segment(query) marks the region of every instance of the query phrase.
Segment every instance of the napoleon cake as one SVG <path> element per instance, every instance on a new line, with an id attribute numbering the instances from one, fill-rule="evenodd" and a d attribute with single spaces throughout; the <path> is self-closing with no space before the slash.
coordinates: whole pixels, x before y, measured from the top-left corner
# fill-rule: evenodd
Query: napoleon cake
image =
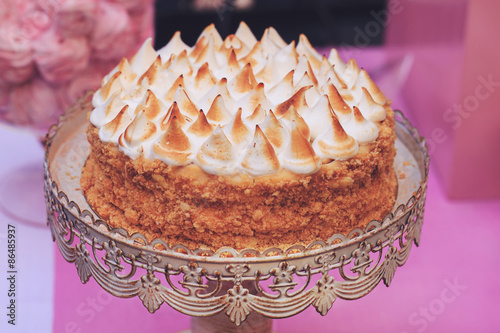
<path id="1" fill-rule="evenodd" d="M 124 59 L 104 78 L 89 107 L 90 123 L 87 134 L 91 152 L 82 173 L 81 186 L 91 207 L 112 226 L 143 234 L 150 240 L 161 239 L 171 246 L 180 243 L 189 247 L 216 250 L 222 247 L 263 249 L 271 247 L 286 248 L 294 244 L 306 245 L 317 239 L 327 240 L 336 233 L 345 234 L 374 220 L 380 220 L 394 207 L 397 185 L 393 164 L 395 155 L 394 117 L 389 101 L 366 72 L 352 59 L 345 63 L 334 48 L 327 56 L 319 54 L 303 34 L 297 42 L 286 43 L 274 28 L 267 28 L 259 41 L 243 21 L 235 32 L 223 39 L 213 25 L 206 27 L 192 47 L 182 41 L 180 32 L 176 32 L 168 44 L 156 52 L 148 39 L 132 59 Z"/>

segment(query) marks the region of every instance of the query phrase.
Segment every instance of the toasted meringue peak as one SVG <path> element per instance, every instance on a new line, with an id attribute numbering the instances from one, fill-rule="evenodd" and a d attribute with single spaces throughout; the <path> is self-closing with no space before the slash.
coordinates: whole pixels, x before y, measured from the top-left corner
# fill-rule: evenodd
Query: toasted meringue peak
<path id="1" fill-rule="evenodd" d="M 110 99 L 112 95 L 123 90 L 123 86 L 119 77 L 122 72 L 118 71 L 113 74 L 105 84 L 98 90 L 97 90 L 92 99 L 92 103 L 94 107 L 101 105 Z"/>
<path id="2" fill-rule="evenodd" d="M 282 48 L 286 47 L 288 45 L 287 44 L 282 38 L 276 30 L 275 28 L 271 27 L 270 27 L 265 30 L 262 39 L 267 39 L 273 42 L 277 47 Z"/>
<path id="3" fill-rule="evenodd" d="M 176 76 L 183 75 L 187 76 L 191 76 L 192 75 L 194 71 L 187 54 L 187 53 L 186 49 L 178 55 L 173 59 L 171 64 L 169 67 L 169 71 Z"/>
<path id="4" fill-rule="evenodd" d="M 264 109 L 260 104 L 258 105 L 257 105 L 252 114 L 245 118 L 244 121 L 250 128 L 254 128 L 257 124 L 261 124 L 265 119 L 267 114 L 266 109 Z"/>
<path id="5" fill-rule="evenodd" d="M 195 162 L 206 172 L 210 174 L 225 175 L 231 175 L 237 172 L 236 166 L 237 160 L 237 154 L 230 142 L 225 135 L 221 128 L 217 126 L 210 136 L 201 146 L 196 155 Z"/>
<path id="6" fill-rule="evenodd" d="M 242 108 L 243 112 L 243 117 L 247 117 L 252 114 L 256 107 L 259 105 L 265 109 L 270 109 L 274 108 L 274 104 L 270 103 L 266 96 L 264 92 L 264 83 L 259 83 L 247 94 L 235 103 Z"/>
<path id="7" fill-rule="evenodd" d="M 155 60 L 142 76 L 141 75 L 138 81 L 139 85 L 143 84 L 143 81 L 147 83 L 146 87 L 148 87 L 152 85 L 158 77 L 163 71 L 161 58 L 159 55 Z"/>
<path id="8" fill-rule="evenodd" d="M 369 92 L 365 87 L 362 87 L 363 94 L 359 103 L 358 102 L 358 107 L 361 112 L 366 119 L 373 122 L 383 121 L 386 117 L 386 112 L 384 107 L 374 101 Z"/>
<path id="9" fill-rule="evenodd" d="M 204 52 L 205 48 L 207 47 L 209 38 L 206 37 L 201 35 L 198 39 L 193 47 L 190 52 L 189 55 L 190 58 L 197 59 L 202 52 Z"/>
<path id="10" fill-rule="evenodd" d="M 310 131 L 309 127 L 302 117 L 299 114 L 293 105 L 291 105 L 287 111 L 280 119 L 283 123 L 287 125 L 290 130 L 292 129 L 292 124 L 295 124 L 305 138 L 308 140 L 310 139 Z"/>
<path id="11" fill-rule="evenodd" d="M 93 125 L 97 127 L 101 127 L 113 120 L 126 105 L 126 103 L 120 98 L 120 94 L 121 93 L 117 92 L 108 99 L 105 103 L 98 106 L 91 112 L 90 117 L 90 121 Z"/>
<path id="12" fill-rule="evenodd" d="M 201 51 L 199 55 L 195 59 L 194 63 L 200 65 L 206 62 L 213 68 L 216 69 L 220 66 L 219 65 L 216 58 L 216 53 L 213 39 L 214 38 L 210 37 L 207 44 L 205 46 Z"/>
<path id="13" fill-rule="evenodd" d="M 352 89 L 357 79 L 360 72 L 360 70 L 358 66 L 356 61 L 354 59 L 350 59 L 348 62 L 343 74 L 344 83 L 345 82 L 349 89 Z"/>
<path id="14" fill-rule="evenodd" d="M 157 130 L 156 126 L 146 115 L 146 110 L 141 110 L 135 117 L 131 123 L 127 127 L 124 132 L 123 136 L 121 136 L 122 140 L 119 140 L 119 142 L 122 147 L 131 148 L 138 147 L 144 142 L 152 138 L 155 134 Z"/>
<path id="15" fill-rule="evenodd" d="M 206 94 L 199 99 L 197 104 L 200 109 L 207 110 L 212 106 L 213 102 L 218 95 L 221 95 L 225 105 L 227 109 L 232 109 L 234 102 L 228 90 L 227 83 L 227 78 L 223 78 L 218 81 L 216 85 L 209 90 Z"/>
<path id="16" fill-rule="evenodd" d="M 260 71 L 260 66 L 259 66 L 261 63 L 265 58 L 263 54 L 264 53 L 262 43 L 263 42 L 259 41 L 255 43 L 253 47 L 247 55 L 239 60 L 240 63 L 245 65 L 249 63 L 256 71 Z"/>
<path id="17" fill-rule="evenodd" d="M 319 71 L 322 56 L 320 55 L 310 43 L 308 39 L 304 34 L 300 34 L 299 38 L 299 42 L 297 45 L 297 50 L 298 54 L 306 56 L 309 61 L 313 67 L 316 71 Z"/>
<path id="18" fill-rule="evenodd" d="M 307 75 L 310 79 L 312 84 L 313 84 L 318 87 L 318 81 L 315 75 L 310 63 L 306 57 L 305 56 L 301 56 L 295 70 L 294 74 L 293 83 L 294 81 L 294 86 L 297 86 L 297 84 L 306 73 L 309 75 Z"/>
<path id="19" fill-rule="evenodd" d="M 353 137 L 360 145 L 362 144 L 369 143 L 375 141 L 378 136 L 379 131 L 377 126 L 372 122 L 365 119 L 359 109 L 354 105 L 353 110 L 354 116 L 347 122 L 343 126 L 347 134 Z"/>
<path id="20" fill-rule="evenodd" d="M 226 136 L 235 148 L 241 148 L 246 145 L 251 138 L 251 134 L 249 129 L 243 122 L 241 117 L 242 113 L 242 109 L 240 107 L 230 122 L 224 126 L 222 128 Z"/>
<path id="21" fill-rule="evenodd" d="M 296 70 L 298 62 L 297 59 L 298 56 L 295 47 L 295 41 L 293 41 L 285 47 L 278 51 L 274 56 L 274 69 L 277 73 L 278 79 L 283 77 L 292 70 Z"/>
<path id="22" fill-rule="evenodd" d="M 335 117 L 327 95 L 323 95 L 313 107 L 308 109 L 302 113 L 303 120 L 307 123 L 310 130 L 310 136 L 311 140 L 315 140 L 318 135 L 322 134 L 328 130 L 331 123 L 333 117 Z"/>
<path id="23" fill-rule="evenodd" d="M 192 49 L 191 48 L 183 42 L 181 36 L 181 32 L 177 31 L 166 45 L 158 51 L 158 53 L 163 61 L 163 62 L 167 62 L 170 59 L 171 55 L 176 55 L 180 53 L 185 50 L 188 52 Z"/>
<path id="24" fill-rule="evenodd" d="M 266 116 L 263 122 L 259 125 L 262 130 L 270 142 L 273 146 L 277 155 L 285 148 L 288 141 L 287 140 L 289 136 L 289 132 L 286 126 L 285 126 L 277 119 L 272 111 L 269 111 Z"/>
<path id="25" fill-rule="evenodd" d="M 278 172 L 280 167 L 279 160 L 272 145 L 257 124 L 255 129 L 255 133 L 252 141 L 244 153 L 241 165 L 243 170 L 253 176 L 259 176 L 272 174 Z"/>
<path id="26" fill-rule="evenodd" d="M 210 70 L 208 62 L 205 62 L 198 70 L 194 80 L 191 85 L 190 88 L 191 91 L 202 95 L 209 91 L 217 81 L 217 80 Z"/>
<path id="27" fill-rule="evenodd" d="M 176 103 L 182 114 L 186 115 L 190 118 L 196 118 L 198 115 L 198 109 L 194 103 L 191 100 L 186 92 L 186 90 L 181 86 L 179 86 L 176 91 L 175 95 L 174 96 L 174 100 Z"/>
<path id="28" fill-rule="evenodd" d="M 169 124 L 174 118 L 178 119 L 176 120 L 182 128 L 186 128 L 190 126 L 193 122 L 193 120 L 187 116 L 183 115 L 180 110 L 178 106 L 177 102 L 173 102 L 168 111 L 166 115 L 163 119 L 160 124 L 160 130 L 165 131 L 169 125 Z"/>
<path id="29" fill-rule="evenodd" d="M 335 69 L 338 74 L 344 73 L 346 66 L 346 65 L 342 59 L 341 58 L 338 52 L 335 48 L 332 48 L 329 55 L 328 59 L 329 63 L 335 66 L 336 66 Z"/>
<path id="30" fill-rule="evenodd" d="M 90 116 L 91 123 L 98 128 L 101 141 L 112 143 L 131 158 L 157 158 L 171 165 L 183 165 L 194 162 L 207 172 L 218 175 L 242 172 L 255 176 L 274 173 L 281 167 L 304 175 L 318 170 L 319 160 L 346 159 L 355 155 L 358 146 L 378 139 L 378 122 L 384 120 L 391 104 L 366 72 L 352 58 L 345 64 L 335 49 L 331 50 L 328 58 L 316 51 L 305 35 L 300 35 L 299 40 L 287 44 L 273 27 L 266 29 L 258 42 L 246 24 L 242 22 L 235 33 L 222 38 L 212 24 L 201 33 L 194 46 L 188 46 L 182 41 L 180 32 L 176 32 L 167 45 L 157 52 L 152 48 L 151 40 L 147 40 L 130 62 L 125 58 L 104 78 L 92 101 L 94 108 Z"/>
<path id="31" fill-rule="evenodd" d="M 336 115 L 342 123 L 351 119 L 353 115 L 351 108 L 346 104 L 344 100 L 340 95 L 336 87 L 331 83 L 327 85 L 327 95 L 331 106 Z"/>
<path id="32" fill-rule="evenodd" d="M 232 34 L 227 36 L 222 45 L 220 49 L 221 53 L 229 54 L 230 52 L 234 52 L 237 57 L 237 58 L 241 58 L 246 55 L 250 52 L 250 48 L 244 43 L 236 36 L 236 35 Z"/>
<path id="33" fill-rule="evenodd" d="M 187 132 L 199 138 L 206 139 L 208 138 L 213 131 L 215 127 L 215 126 L 209 123 L 207 119 L 203 110 L 200 110 L 197 118 L 195 122 L 188 128 Z"/>
<path id="34" fill-rule="evenodd" d="M 231 94 L 237 98 L 251 91 L 257 84 L 257 82 L 253 73 L 252 67 L 250 64 L 246 64 L 241 70 L 228 84 L 228 89 L 231 93 Z"/>
<path id="35" fill-rule="evenodd" d="M 292 95 L 294 90 L 293 83 L 293 79 L 294 71 L 292 70 L 277 84 L 267 91 L 267 96 L 271 102 L 275 104 L 279 104 L 284 99 L 288 99 Z"/>
<path id="36" fill-rule="evenodd" d="M 231 119 L 232 115 L 225 105 L 222 95 L 217 95 L 209 109 L 206 115 L 208 121 L 213 124 L 218 125 L 224 125 L 228 123 Z"/>
<path id="37" fill-rule="evenodd" d="M 185 165 L 190 162 L 193 153 L 191 144 L 189 139 L 183 131 L 176 117 L 174 116 L 168 125 L 165 131 L 153 145 L 153 149 L 152 156 L 170 165 L 178 166 Z"/>
<path id="38" fill-rule="evenodd" d="M 372 97 L 375 102 L 382 105 L 386 104 L 387 100 L 386 96 L 383 93 L 380 89 L 372 80 L 368 74 L 363 68 L 359 73 L 359 75 L 356 82 L 356 86 L 361 87 L 365 87 L 368 91 Z"/>
<path id="39" fill-rule="evenodd" d="M 144 110 L 146 118 L 153 121 L 161 115 L 166 114 L 167 110 L 165 106 L 156 96 L 151 90 L 148 90 L 145 95 L 142 101 L 139 103 L 134 112 L 136 115 L 140 112 Z"/>
<path id="40" fill-rule="evenodd" d="M 293 107 L 295 112 L 296 111 L 302 112 L 303 109 L 308 107 L 306 100 L 306 91 L 310 89 L 313 86 L 309 85 L 311 86 L 306 86 L 302 87 L 289 98 L 283 102 L 277 105 L 274 111 L 276 116 L 279 118 L 283 117 L 287 112 L 288 114 L 289 109 Z"/>
<path id="41" fill-rule="evenodd" d="M 158 56 L 157 52 L 154 49 L 152 45 L 152 38 L 148 38 L 143 44 L 137 53 L 132 57 L 130 61 L 130 65 L 136 74 L 141 75 L 148 69 Z"/>
<path id="42" fill-rule="evenodd" d="M 104 78 L 102 82 L 102 87 L 114 76 L 116 72 L 121 72 L 121 75 L 119 77 L 122 84 L 126 89 L 130 89 L 134 82 L 137 77 L 137 75 L 131 67 L 129 62 L 126 58 L 122 58 L 118 65 Z"/>
<path id="43" fill-rule="evenodd" d="M 125 105 L 116 115 L 111 121 L 100 127 L 99 136 L 100 140 L 105 142 L 114 141 L 118 142 L 118 137 L 124 132 L 128 125 L 132 122 L 133 118 L 130 115 L 128 111 L 130 106 Z"/>
<path id="44" fill-rule="evenodd" d="M 223 76 L 228 79 L 232 79 L 240 72 L 241 68 L 237 60 L 237 57 L 235 52 L 233 48 L 230 52 L 229 59 L 228 57 L 227 63 L 224 67 L 219 70 L 222 74 L 221 76 L 219 73 L 218 77 Z"/>
<path id="45" fill-rule="evenodd" d="M 174 100 L 175 94 L 180 85 L 180 87 L 184 87 L 185 85 L 184 81 L 184 77 L 183 75 L 179 75 L 179 76 L 174 82 L 172 85 L 167 91 L 164 96 L 164 99 L 166 103 L 171 104 Z"/>
<path id="46" fill-rule="evenodd" d="M 336 71 L 335 69 L 335 65 L 333 65 L 329 70 L 326 75 L 325 78 L 326 84 L 330 84 L 331 83 L 339 90 L 343 90 L 348 89 L 346 83 L 338 76 Z"/>
<path id="47" fill-rule="evenodd" d="M 281 155 L 282 159 L 281 164 L 284 168 L 289 170 L 294 173 L 299 174 L 311 174 L 316 172 L 322 167 L 321 159 L 316 154 L 309 140 L 303 136 L 297 125 L 293 121 L 291 132 L 291 139 Z"/>
<path id="48" fill-rule="evenodd" d="M 277 81 L 276 77 L 277 73 L 274 69 L 274 57 L 270 54 L 266 60 L 264 67 L 257 73 L 255 75 L 257 81 L 265 83 L 267 86 L 271 86 Z"/>
<path id="49" fill-rule="evenodd" d="M 257 40 L 255 36 L 252 32 L 251 30 L 245 22 L 241 21 L 235 33 L 236 36 L 251 49 L 257 42 Z"/>
<path id="50" fill-rule="evenodd" d="M 215 27 L 216 26 L 212 23 L 203 30 L 199 38 L 206 37 L 206 41 L 212 38 L 214 45 L 217 49 L 219 49 L 223 43 L 223 40 L 219 33 Z"/>
<path id="51" fill-rule="evenodd" d="M 328 125 L 328 130 L 319 135 L 312 144 L 312 146 L 315 151 L 322 160 L 328 159 L 339 160 L 345 160 L 355 156 L 358 152 L 359 146 L 355 139 L 347 134 L 336 117 L 331 117 L 330 122 Z"/>

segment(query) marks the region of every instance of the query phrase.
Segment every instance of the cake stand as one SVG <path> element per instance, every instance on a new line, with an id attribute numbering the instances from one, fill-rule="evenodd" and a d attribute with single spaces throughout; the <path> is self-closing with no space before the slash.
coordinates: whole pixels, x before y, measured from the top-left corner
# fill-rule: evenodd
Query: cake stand
<path id="1" fill-rule="evenodd" d="M 329 240 L 318 240 L 308 245 L 295 245 L 285 250 L 274 248 L 259 251 L 252 249 L 237 250 L 230 248 L 222 248 L 215 252 L 202 249 L 192 250 L 181 244 L 170 246 L 162 240 L 147 241 L 140 233 L 130 234 L 124 229 L 112 228 L 91 209 L 83 196 L 79 183 L 81 171 L 89 152 L 89 146 L 86 140 L 87 114 L 81 106 L 76 105 L 63 116 L 47 135 L 44 168 L 45 190 L 48 219 L 53 238 L 65 260 L 75 264 L 80 281 L 85 284 L 92 277 L 105 290 L 115 296 L 123 298 L 138 297 L 149 312 L 154 313 L 165 303 L 174 309 L 192 317 L 191 332 L 271 332 L 273 318 L 291 317 L 312 305 L 321 315 L 326 315 L 335 301 L 359 299 L 373 290 L 381 280 L 389 287 L 397 268 L 405 264 L 413 244 L 419 245 L 429 169 L 429 158 L 424 140 L 401 112 L 396 111 L 397 154 L 394 165 L 398 179 L 398 196 L 394 209 L 381 221 L 372 221 L 363 229 L 352 230 L 348 235 L 333 234 Z"/>

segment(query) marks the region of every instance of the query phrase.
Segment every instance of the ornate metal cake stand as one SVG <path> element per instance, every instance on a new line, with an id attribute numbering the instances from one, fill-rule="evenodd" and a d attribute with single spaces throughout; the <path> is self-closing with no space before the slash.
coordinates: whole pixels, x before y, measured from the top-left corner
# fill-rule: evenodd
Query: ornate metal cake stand
<path id="1" fill-rule="evenodd" d="M 429 159 L 424 140 L 401 112 L 396 111 L 397 154 L 395 164 L 399 184 L 398 197 L 394 210 L 381 221 L 372 221 L 363 229 L 355 229 L 348 235 L 333 235 L 328 241 L 318 240 L 306 246 L 296 245 L 285 250 L 271 248 L 261 252 L 253 249 L 237 250 L 226 247 L 215 252 L 199 249 L 194 251 L 181 244 L 171 247 L 161 240 L 149 242 L 140 234 L 129 235 L 124 229 L 113 229 L 90 208 L 83 195 L 79 183 L 80 172 L 90 150 L 85 136 L 87 113 L 76 108 L 62 117 L 58 125 L 53 127 L 47 136 L 45 162 L 45 191 L 49 224 L 55 241 L 64 259 L 75 265 L 82 284 L 92 277 L 106 291 L 120 298 L 139 297 L 149 312 L 154 313 L 164 303 L 182 313 L 192 316 L 191 332 L 271 332 L 272 319 L 292 316 L 312 305 L 321 315 L 325 315 L 337 299 L 353 300 L 363 297 L 375 288 L 381 280 L 389 287 L 397 268 L 405 264 L 413 244 L 419 244 L 422 225 L 429 167 Z"/>

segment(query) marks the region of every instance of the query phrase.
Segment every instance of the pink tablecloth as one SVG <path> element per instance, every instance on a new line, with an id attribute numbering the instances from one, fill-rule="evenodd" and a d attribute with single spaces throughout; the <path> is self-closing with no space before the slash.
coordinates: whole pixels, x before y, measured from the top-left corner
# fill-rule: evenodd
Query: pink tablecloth
<path id="1" fill-rule="evenodd" d="M 388 289 L 382 283 L 369 295 L 357 301 L 337 300 L 328 314 L 324 318 L 311 307 L 302 313 L 291 318 L 274 321 L 274 329 L 278 332 L 426 332 L 500 332 L 500 271 L 498 267 L 500 248 L 500 201 L 456 202 L 447 199 L 433 171 L 430 176 L 425 218 L 420 247 L 414 247 L 406 264 L 397 270 L 394 280 Z M 154 314 L 147 312 L 138 298 L 124 300 L 112 297 L 102 291 L 92 279 L 84 286 L 80 282 L 73 264 L 66 263 L 56 251 L 56 268 L 54 332 L 147 332 L 151 331 L 176 332 L 189 327 L 189 318 L 164 305 Z"/>

